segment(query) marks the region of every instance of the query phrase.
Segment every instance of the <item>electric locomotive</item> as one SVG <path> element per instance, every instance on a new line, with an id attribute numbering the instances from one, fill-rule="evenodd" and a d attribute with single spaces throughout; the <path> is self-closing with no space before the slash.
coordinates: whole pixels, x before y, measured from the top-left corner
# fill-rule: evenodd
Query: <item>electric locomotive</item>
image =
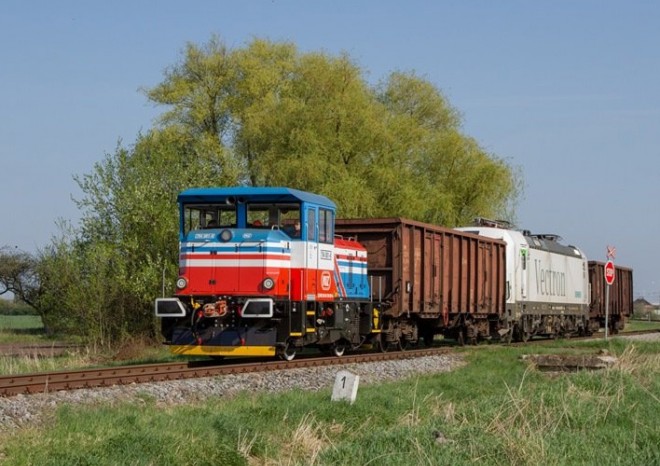
<path id="1" fill-rule="evenodd" d="M 584 253 L 577 247 L 562 244 L 560 236 L 552 234 L 533 234 L 526 230 L 518 231 L 511 229 L 508 223 L 477 218 L 476 226 L 459 228 L 461 230 L 492 238 L 503 240 L 506 244 L 506 313 L 502 318 L 505 327 L 510 329 L 509 337 L 521 341 L 527 341 L 533 334 L 551 337 L 590 333 L 594 329 L 589 326 L 589 294 L 590 290 L 588 261 Z"/>
<path id="2" fill-rule="evenodd" d="M 180 220 L 179 274 L 174 297 L 156 299 L 155 312 L 161 319 L 162 333 L 172 352 L 177 354 L 219 357 L 232 356 L 279 356 L 290 361 L 302 347 L 311 346 L 339 355 L 366 342 L 379 341 L 379 310 L 371 300 L 370 286 L 367 279 L 366 250 L 354 240 L 334 237 L 336 205 L 326 197 L 289 188 L 232 187 L 228 188 L 196 188 L 183 191 L 178 197 Z"/>

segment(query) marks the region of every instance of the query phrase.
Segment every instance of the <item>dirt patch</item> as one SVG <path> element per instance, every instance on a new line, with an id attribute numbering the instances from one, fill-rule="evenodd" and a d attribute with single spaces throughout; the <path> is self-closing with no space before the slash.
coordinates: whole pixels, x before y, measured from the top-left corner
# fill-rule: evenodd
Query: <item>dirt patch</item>
<path id="1" fill-rule="evenodd" d="M 523 355 L 522 359 L 534 365 L 538 370 L 552 372 L 574 372 L 580 370 L 599 370 L 606 369 L 613 366 L 617 362 L 617 358 L 608 354 L 607 352 L 603 352 L 593 355 L 556 355 L 551 354 L 535 355 Z"/>

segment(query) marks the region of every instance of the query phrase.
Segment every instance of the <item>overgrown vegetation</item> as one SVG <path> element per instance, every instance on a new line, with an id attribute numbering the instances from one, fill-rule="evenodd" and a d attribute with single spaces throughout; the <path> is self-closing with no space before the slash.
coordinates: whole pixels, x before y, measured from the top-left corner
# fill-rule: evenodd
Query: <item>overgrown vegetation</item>
<path id="1" fill-rule="evenodd" d="M 632 319 L 627 321 L 625 327 L 624 332 L 631 331 L 654 330 L 660 330 L 660 321 L 656 321 L 632 320 Z"/>
<path id="2" fill-rule="evenodd" d="M 137 402 L 119 406 L 63 407 L 43 425 L 0 437 L 0 452 L 8 465 L 45 464 L 136 464 L 311 465 L 489 464 L 530 465 L 594 464 L 649 465 L 660 464 L 660 344 L 615 340 L 583 343 L 563 342 L 550 346 L 517 348 L 491 347 L 465 350 L 470 364 L 451 373 L 418 377 L 405 381 L 374 386 L 361 386 L 355 405 L 331 403 L 329 389 L 319 393 L 295 391 L 274 395 L 250 393 L 190 405 L 163 407 L 146 395 Z M 520 357 L 524 352 L 592 352 L 604 347 L 620 358 L 616 366 L 605 371 L 572 373 L 550 376 L 527 367 Z"/>
<path id="3" fill-rule="evenodd" d="M 158 125 L 139 135 L 131 146 L 120 144 L 88 173 L 75 177 L 84 195 L 77 202 L 83 216 L 79 229 L 62 222 L 59 236 L 34 256 L 9 248 L 0 249 L 0 294 L 10 291 L 37 310 L 49 332 L 78 335 L 98 345 L 113 344 L 130 336 L 158 334 L 152 314 L 153 300 L 163 292 L 170 293 L 178 270 L 176 196 L 183 188 L 226 185 L 287 186 L 327 195 L 337 203 L 340 217 L 403 216 L 450 226 L 465 223 L 477 215 L 511 219 L 520 184 L 515 170 L 503 159 L 484 150 L 461 130 L 459 112 L 451 106 L 436 86 L 412 73 L 394 72 L 376 86 L 368 84 L 363 70 L 346 54 L 337 56 L 316 52 L 301 53 L 293 44 L 256 39 L 243 47 L 231 49 L 214 37 L 205 45 L 187 44 L 180 61 L 167 70 L 161 83 L 144 91 L 150 102 L 166 107 Z"/>
<path id="4" fill-rule="evenodd" d="M 5 375 L 62 370 L 67 369 L 79 369 L 117 364 L 137 364 L 157 362 L 164 362 L 176 359 L 169 351 L 167 347 L 155 343 L 151 339 L 136 337 L 127 339 L 118 347 L 100 346 L 94 344 L 82 345 L 79 338 L 46 333 L 40 317 L 36 315 L 0 315 L 0 344 L 20 346 L 25 345 L 35 345 L 48 347 L 52 345 L 70 345 L 66 349 L 54 356 L 44 356 L 47 350 L 42 351 L 40 355 L 15 355 L 11 353 L 4 354 L 0 353 L 0 374 Z"/>

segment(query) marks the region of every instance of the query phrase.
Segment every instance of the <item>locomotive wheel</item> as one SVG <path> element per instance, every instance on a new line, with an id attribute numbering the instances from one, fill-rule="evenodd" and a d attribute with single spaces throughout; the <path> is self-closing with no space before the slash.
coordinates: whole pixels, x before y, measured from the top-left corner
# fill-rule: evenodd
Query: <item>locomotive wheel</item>
<path id="1" fill-rule="evenodd" d="M 343 341 L 339 341 L 332 345 L 332 351 L 335 356 L 339 357 L 343 356 L 347 348 L 347 344 Z"/>
<path id="2" fill-rule="evenodd" d="M 281 350 L 279 355 L 281 359 L 285 360 L 286 361 L 292 361 L 296 356 L 297 352 L 297 348 L 289 342 L 288 342 L 285 347 Z"/>
<path id="3" fill-rule="evenodd" d="M 514 328 L 514 337 L 515 341 L 524 343 L 528 342 L 531 336 L 531 334 L 529 331 L 525 331 L 519 324 L 516 324 Z"/>

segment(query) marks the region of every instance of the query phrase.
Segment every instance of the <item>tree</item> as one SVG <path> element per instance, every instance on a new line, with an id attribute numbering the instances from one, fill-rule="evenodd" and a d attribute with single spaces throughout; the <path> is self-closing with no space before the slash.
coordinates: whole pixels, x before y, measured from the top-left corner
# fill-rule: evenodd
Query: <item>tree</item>
<path id="1" fill-rule="evenodd" d="M 155 334 L 153 314 L 153 300 L 161 294 L 164 276 L 169 284 L 168 293 L 177 275 L 178 257 L 178 218 L 176 198 L 180 191 L 191 186 L 207 186 L 236 183 L 235 173 L 224 162 L 224 149 L 208 138 L 195 136 L 181 126 L 169 126 L 140 136 L 131 148 L 119 147 L 95 165 L 91 173 L 76 177 L 84 196 L 76 202 L 83 213 L 79 230 L 67 230 L 42 253 L 38 270 L 43 296 L 39 303 L 45 321 L 58 331 L 77 334 L 100 343 L 111 343 L 133 334 Z"/>
<path id="2" fill-rule="evenodd" d="M 216 36 L 204 46 L 188 44 L 181 62 L 167 71 L 163 82 L 146 93 L 152 101 L 169 108 L 161 120 L 162 127 L 181 126 L 194 135 L 202 134 L 223 144 L 242 184 L 259 185 L 283 185 L 325 194 L 337 202 L 341 216 L 408 216 L 419 220 L 438 222 L 451 226 L 470 220 L 472 215 L 494 216 L 511 215 L 510 207 L 518 195 L 515 171 L 503 160 L 482 150 L 474 140 L 461 133 L 459 114 L 433 84 L 410 73 L 393 72 L 382 85 L 373 88 L 367 84 L 362 70 L 345 54 L 335 57 L 322 53 L 299 53 L 293 44 L 256 39 L 243 48 L 230 51 Z"/>
<path id="3" fill-rule="evenodd" d="M 0 248 L 0 296 L 10 292 L 27 304 L 34 307 L 38 291 L 38 279 L 36 271 L 36 260 L 32 255 L 17 248 L 12 248 L 5 246 Z"/>

